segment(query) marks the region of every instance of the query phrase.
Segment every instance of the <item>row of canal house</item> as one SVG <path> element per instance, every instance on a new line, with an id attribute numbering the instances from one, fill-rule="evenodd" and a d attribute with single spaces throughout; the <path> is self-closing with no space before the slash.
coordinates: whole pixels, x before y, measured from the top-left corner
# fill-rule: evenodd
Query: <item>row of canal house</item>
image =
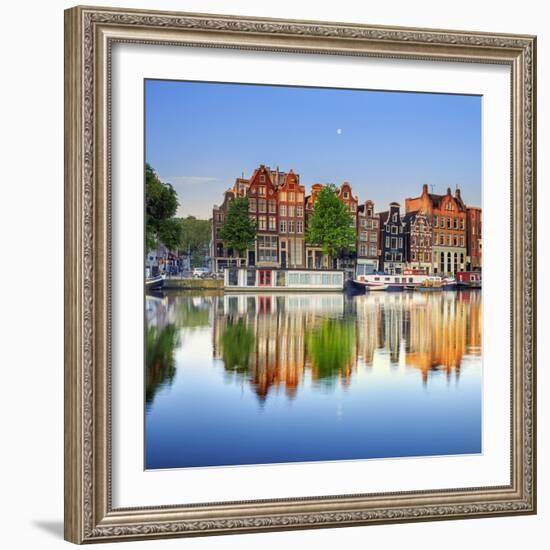
<path id="1" fill-rule="evenodd" d="M 393 274 L 402 272 L 406 268 L 413 268 L 436 274 L 481 269 L 481 208 L 465 206 L 458 188 L 453 195 L 449 188 L 444 196 L 429 193 L 425 184 L 419 197 L 405 199 L 405 213 L 397 202 L 391 202 L 387 211 L 376 213 L 374 204 L 370 199 L 361 204 L 347 181 L 338 188 L 338 197 L 347 207 L 355 221 L 357 237 L 356 248 L 348 257 L 340 260 L 339 266 L 354 268 L 363 273 L 382 271 Z M 317 183 L 312 186 L 311 193 L 307 196 L 298 174 L 292 171 L 284 172 L 262 165 L 257 168 L 249 179 L 237 178 L 233 187 L 225 192 L 223 204 L 213 208 L 212 241 L 213 268 L 218 271 L 226 267 L 251 265 L 261 267 L 322 269 L 331 267 L 321 248 L 305 242 L 305 232 L 309 218 L 314 210 L 316 198 L 324 184 Z M 244 255 L 227 248 L 219 235 L 229 203 L 237 196 L 246 196 L 249 201 L 249 213 L 256 223 L 257 235 L 255 244 Z"/>

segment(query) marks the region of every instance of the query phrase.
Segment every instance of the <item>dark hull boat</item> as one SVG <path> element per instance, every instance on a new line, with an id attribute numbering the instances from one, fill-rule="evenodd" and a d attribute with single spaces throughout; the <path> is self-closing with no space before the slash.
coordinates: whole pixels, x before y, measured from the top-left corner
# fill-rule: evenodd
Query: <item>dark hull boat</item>
<path id="1" fill-rule="evenodd" d="M 159 275 L 155 277 L 146 278 L 145 285 L 146 285 L 146 289 L 147 291 L 154 290 L 159 290 L 163 288 L 164 286 L 165 281 L 165 277 L 163 275 Z"/>

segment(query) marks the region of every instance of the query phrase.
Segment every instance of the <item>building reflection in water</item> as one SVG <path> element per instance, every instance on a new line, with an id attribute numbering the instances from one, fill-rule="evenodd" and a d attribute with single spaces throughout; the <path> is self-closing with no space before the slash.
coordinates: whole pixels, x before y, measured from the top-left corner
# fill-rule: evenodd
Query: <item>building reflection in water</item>
<path id="1" fill-rule="evenodd" d="M 313 385 L 326 389 L 340 382 L 344 387 L 352 383 L 353 375 L 358 368 L 371 368 L 376 358 L 387 358 L 390 368 L 403 364 L 408 368 L 419 369 L 422 382 L 428 383 L 430 372 L 443 372 L 458 379 L 461 365 L 466 355 L 481 355 L 481 293 L 477 291 L 455 293 L 449 292 L 428 294 L 412 293 L 374 293 L 350 298 L 342 294 L 223 295 L 211 298 L 214 357 L 222 360 L 226 371 L 248 381 L 262 401 L 270 390 L 282 388 L 291 399 L 295 396 L 300 385 L 309 377 Z"/>
<path id="2" fill-rule="evenodd" d="M 458 379 L 464 356 L 481 356 L 482 307 L 480 291 L 424 293 L 374 293 L 352 297 L 341 294 L 202 294 L 198 295 L 172 294 L 146 297 L 146 401 L 149 406 L 160 387 L 171 384 L 176 370 L 174 355 L 177 348 L 185 344 L 185 338 L 191 338 L 195 329 L 212 327 L 214 357 L 222 361 L 227 377 L 250 383 L 260 400 L 264 400 L 271 389 L 283 389 L 290 399 L 295 397 L 301 383 L 309 379 L 312 385 L 327 389 L 338 383 L 345 387 L 353 382 L 353 376 L 358 368 L 372 368 L 376 360 L 386 360 L 390 369 L 403 365 L 408 369 L 417 369 L 423 382 L 428 384 L 430 373 L 442 372 Z"/>

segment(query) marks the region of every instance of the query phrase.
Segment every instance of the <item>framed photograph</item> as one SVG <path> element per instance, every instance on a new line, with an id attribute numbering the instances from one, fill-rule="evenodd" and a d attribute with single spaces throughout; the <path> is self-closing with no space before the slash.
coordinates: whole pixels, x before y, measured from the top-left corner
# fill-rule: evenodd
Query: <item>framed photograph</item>
<path id="1" fill-rule="evenodd" d="M 532 36 L 100 8 L 76 7 L 65 11 L 65 538 L 80 543 L 527 514 L 536 512 L 535 415 L 536 284 L 535 103 L 536 38 Z"/>

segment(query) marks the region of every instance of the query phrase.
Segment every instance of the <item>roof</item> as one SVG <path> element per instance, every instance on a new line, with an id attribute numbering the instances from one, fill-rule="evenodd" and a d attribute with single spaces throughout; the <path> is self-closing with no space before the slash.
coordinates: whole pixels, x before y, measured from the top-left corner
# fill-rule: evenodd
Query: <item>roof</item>
<path id="1" fill-rule="evenodd" d="M 388 217 L 389 217 L 389 212 L 387 211 L 382 212 L 378 213 L 379 218 L 381 223 L 385 223 Z"/>

